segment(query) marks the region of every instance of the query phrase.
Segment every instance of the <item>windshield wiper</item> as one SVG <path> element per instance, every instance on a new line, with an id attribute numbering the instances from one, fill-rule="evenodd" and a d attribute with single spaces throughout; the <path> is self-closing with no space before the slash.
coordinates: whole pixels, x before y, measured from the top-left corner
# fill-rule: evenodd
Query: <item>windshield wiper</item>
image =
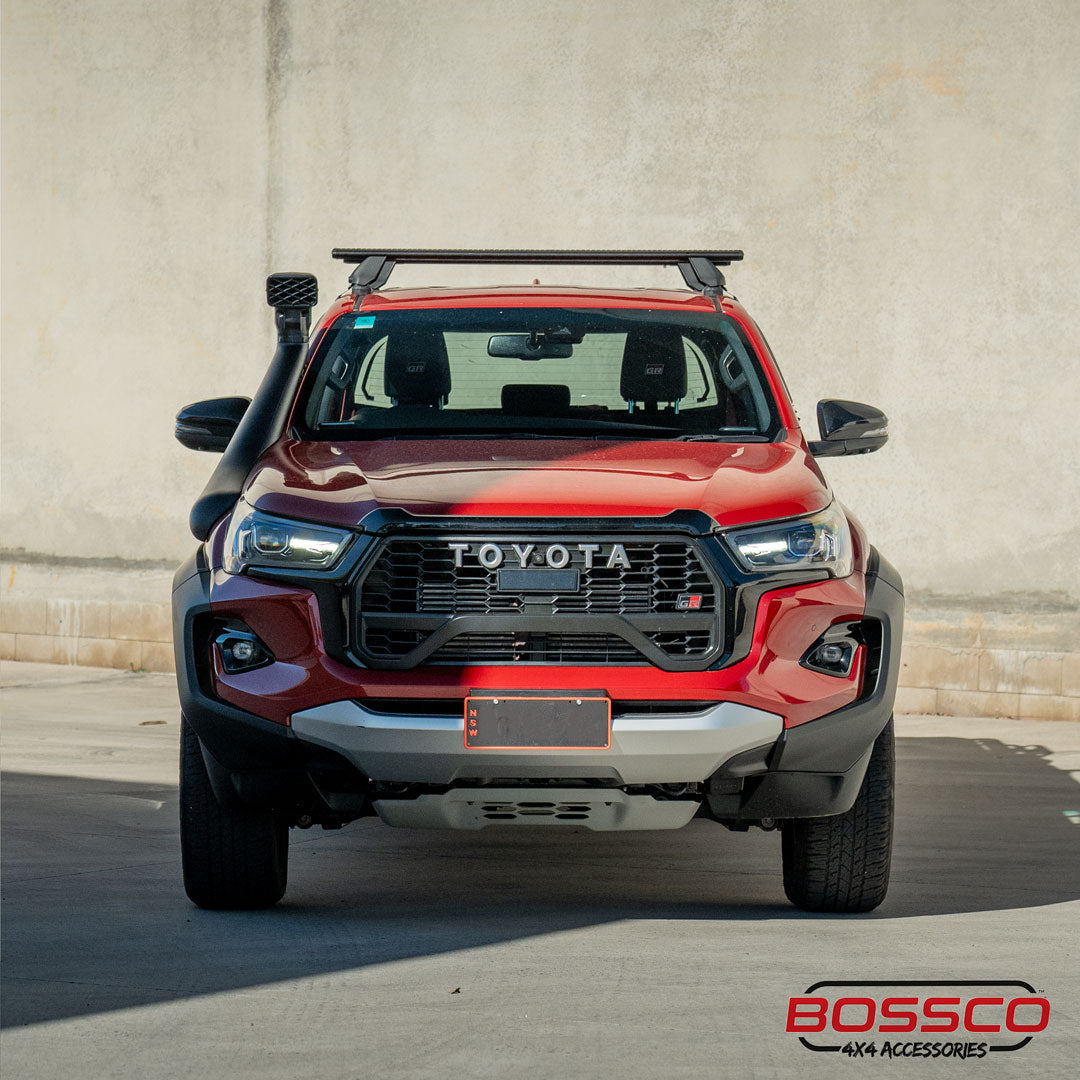
<path id="1" fill-rule="evenodd" d="M 417 437 L 428 439 L 465 439 L 470 440 L 493 439 L 527 439 L 542 440 L 563 439 L 578 440 L 600 438 L 604 437 L 584 433 L 580 434 L 521 432 L 493 432 L 447 431 L 443 429 L 427 431 L 410 429 L 404 432 L 381 434 L 378 438 L 405 439 Z"/>
<path id="2" fill-rule="evenodd" d="M 740 432 L 701 433 L 681 435 L 674 441 L 728 442 L 765 442 L 769 441 L 767 436 L 758 433 Z"/>

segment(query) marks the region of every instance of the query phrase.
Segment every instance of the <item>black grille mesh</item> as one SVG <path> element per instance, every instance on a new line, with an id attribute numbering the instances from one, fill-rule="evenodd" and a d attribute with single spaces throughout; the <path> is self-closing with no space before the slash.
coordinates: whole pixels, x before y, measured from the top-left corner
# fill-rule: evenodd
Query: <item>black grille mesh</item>
<path id="1" fill-rule="evenodd" d="M 570 568 L 578 571 L 580 591 L 540 595 L 499 590 L 499 570 L 482 567 L 477 557 L 480 542 L 474 540 L 458 567 L 450 538 L 395 536 L 384 541 L 358 589 L 357 643 L 361 654 L 373 661 L 399 661 L 421 647 L 443 622 L 458 616 L 474 616 L 470 625 L 416 662 L 451 665 L 527 663 L 557 665 L 641 665 L 651 662 L 641 650 L 650 644 L 673 661 L 700 661 L 719 645 L 715 614 L 721 606 L 716 588 L 691 539 L 604 538 L 589 567 L 576 539 L 560 540 L 571 552 Z M 611 615 L 643 620 L 638 646 L 611 630 Z M 546 616 L 563 620 L 557 629 L 539 629 L 534 619 L 527 630 L 509 629 L 505 620 L 519 615 Z M 499 540 L 505 554 L 504 569 L 522 569 L 511 545 L 533 543 L 540 553 L 554 540 Z M 623 548 L 630 567 L 605 565 L 615 543 Z M 502 626 L 478 630 L 474 617 L 502 616 Z M 663 630 L 648 626 L 649 616 L 663 616 L 675 622 Z M 589 629 L 589 616 L 607 617 L 608 626 Z M 572 632 L 564 632 L 565 616 L 573 616 Z"/>
<path id="2" fill-rule="evenodd" d="M 497 591 L 498 571 L 484 568 L 471 556 L 456 568 L 454 555 L 445 542 L 401 538 L 387 542 L 363 585 L 360 603 L 364 612 L 440 615 L 479 614 L 509 614 L 524 608 L 525 594 Z M 639 614 L 675 612 L 679 595 L 689 594 L 701 597 L 699 612 L 716 611 L 715 588 L 689 541 L 632 542 L 623 543 L 631 568 L 596 566 L 585 570 L 580 557 L 572 564 L 580 569 L 580 591 L 556 596 L 552 605 L 552 614 Z"/>

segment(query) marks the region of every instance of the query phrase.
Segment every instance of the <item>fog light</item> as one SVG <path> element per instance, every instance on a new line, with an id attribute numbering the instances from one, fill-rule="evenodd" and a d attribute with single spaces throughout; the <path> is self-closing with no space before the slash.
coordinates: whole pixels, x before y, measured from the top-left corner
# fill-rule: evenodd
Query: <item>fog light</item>
<path id="1" fill-rule="evenodd" d="M 215 644 L 219 652 L 224 670 L 229 673 L 239 673 L 256 669 L 273 662 L 274 657 L 262 642 L 250 631 L 234 629 L 226 629 L 215 638 Z"/>
<path id="2" fill-rule="evenodd" d="M 848 676 L 852 669 L 858 643 L 848 635 L 846 627 L 836 627 L 831 629 L 809 649 L 802 659 L 801 664 L 809 669 L 837 677 L 844 678 Z"/>
<path id="3" fill-rule="evenodd" d="M 258 649 L 254 642 L 246 640 L 240 640 L 232 643 L 232 655 L 233 659 L 242 664 L 247 664 L 253 661 L 256 657 L 258 653 Z"/>
<path id="4" fill-rule="evenodd" d="M 825 666 L 836 667 L 843 664 L 850 652 L 850 647 L 837 644 L 828 644 L 820 646 L 813 655 L 818 663 Z M 242 643 L 233 650 L 238 657 L 241 646 L 248 643 Z M 242 659 L 248 659 L 245 655 Z"/>

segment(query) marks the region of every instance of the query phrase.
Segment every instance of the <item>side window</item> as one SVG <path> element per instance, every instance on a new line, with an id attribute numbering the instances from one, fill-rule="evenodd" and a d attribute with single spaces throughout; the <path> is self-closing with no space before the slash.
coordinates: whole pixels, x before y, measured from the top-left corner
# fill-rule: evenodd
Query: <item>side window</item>
<path id="1" fill-rule="evenodd" d="M 315 384 L 307 408 L 309 421 L 317 424 L 337 422 L 350 416 L 350 411 L 346 405 L 350 395 L 350 387 L 356 378 L 356 366 L 350 346 L 350 334 L 338 332 L 329 344 L 326 356 Z"/>
<path id="2" fill-rule="evenodd" d="M 708 422 L 718 428 L 755 430 L 768 424 L 769 413 L 768 404 L 762 391 L 755 366 L 742 339 L 725 325 L 719 333 L 711 332 L 684 339 L 687 357 L 687 394 L 680 411 L 700 410 L 712 414 Z"/>
<path id="3" fill-rule="evenodd" d="M 684 337 L 683 339 L 687 362 L 687 395 L 683 405 L 687 408 L 703 405 L 716 405 L 716 391 L 709 376 L 709 364 L 702 351 L 695 343 Z"/>
<path id="4" fill-rule="evenodd" d="M 366 349 L 362 354 L 358 362 L 353 391 L 353 406 L 370 405 L 382 407 L 389 407 L 391 403 L 384 391 L 384 361 L 387 338 L 384 336 Z"/>
<path id="5" fill-rule="evenodd" d="M 717 358 L 714 370 L 718 379 L 733 407 L 730 411 L 733 415 L 729 422 L 730 426 L 766 427 L 769 419 L 769 408 L 761 385 L 749 356 L 747 346 L 737 334 L 724 326 L 724 337 L 726 341 Z"/>

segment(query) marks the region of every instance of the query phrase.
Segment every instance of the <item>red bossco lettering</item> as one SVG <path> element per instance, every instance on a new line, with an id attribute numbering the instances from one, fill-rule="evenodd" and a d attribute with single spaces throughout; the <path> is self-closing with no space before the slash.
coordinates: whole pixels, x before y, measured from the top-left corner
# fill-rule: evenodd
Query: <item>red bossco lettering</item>
<path id="1" fill-rule="evenodd" d="M 846 997 L 837 999 L 832 1009 L 832 1029 L 839 1032 L 866 1032 L 873 1026 L 876 1012 L 876 1003 L 873 999 L 864 997 Z M 866 1014 L 863 1022 L 851 1024 L 842 1022 L 842 1010 L 848 1006 L 861 1006 L 866 1008 Z"/>
<path id="2" fill-rule="evenodd" d="M 910 1032 L 915 1030 L 918 1022 L 918 1014 L 915 1010 L 897 1009 L 898 1006 L 917 1006 L 920 1000 L 915 997 L 890 997 L 883 1000 L 880 1013 L 882 1019 L 903 1020 L 903 1023 L 889 1024 L 879 1023 L 878 1031 L 882 1033 L 889 1032 Z"/>
<path id="3" fill-rule="evenodd" d="M 1042 1032 L 1048 1025 L 1050 1007 L 1047 999 L 1043 997 L 1013 998 L 1009 1003 L 1006 1012 L 1006 1028 L 1012 1032 Z M 1034 1024 L 1020 1024 L 1016 1022 L 1015 1015 L 1016 1008 L 1025 1005 L 1034 1005 L 1040 1009 L 1040 1019 Z"/>
<path id="4" fill-rule="evenodd" d="M 929 998 L 925 1000 L 922 1011 L 925 1019 L 932 1020 L 944 1020 L 943 1024 L 922 1024 L 920 1028 L 921 1032 L 952 1032 L 957 1030 L 960 1020 L 958 1011 L 937 1011 L 937 1006 L 959 1006 L 960 998 Z"/>
<path id="5" fill-rule="evenodd" d="M 1050 1010 L 1048 998 L 1031 996 L 1008 999 L 1001 997 L 974 997 L 966 1001 L 962 1011 L 960 997 L 933 997 L 923 1000 L 918 997 L 885 997 L 879 1005 L 875 999 L 867 997 L 843 997 L 831 1002 L 825 997 L 789 997 L 786 1031 L 798 1033 L 819 1033 L 827 1029 L 840 1033 L 860 1033 L 870 1031 L 878 1020 L 876 1031 L 883 1033 L 905 1033 L 915 1031 L 941 1033 L 956 1032 L 961 1026 L 961 1016 L 964 1031 L 974 1033 L 1000 1033 L 1003 1029 L 1001 1022 L 978 1022 L 976 1009 L 1006 1006 L 1004 1029 L 1015 1034 L 1043 1032 L 1048 1026 Z M 1016 1013 L 1025 1008 L 1038 1010 L 1037 1018 L 1027 1024 Z M 852 1009 L 865 1009 L 864 1015 L 856 1020 L 852 1019 Z M 923 1023 L 918 1027 L 920 1003 Z"/>
<path id="6" fill-rule="evenodd" d="M 997 1032 L 1001 1030 L 1000 1024 L 977 1024 L 974 1019 L 974 1009 L 981 1005 L 1003 1005 L 1003 998 L 999 997 L 994 998 L 985 997 L 969 999 L 964 1014 L 964 1027 L 969 1032 Z"/>
<path id="7" fill-rule="evenodd" d="M 822 1032 L 825 1027 L 828 1002 L 824 997 L 790 997 L 789 1003 L 786 1032 Z"/>

